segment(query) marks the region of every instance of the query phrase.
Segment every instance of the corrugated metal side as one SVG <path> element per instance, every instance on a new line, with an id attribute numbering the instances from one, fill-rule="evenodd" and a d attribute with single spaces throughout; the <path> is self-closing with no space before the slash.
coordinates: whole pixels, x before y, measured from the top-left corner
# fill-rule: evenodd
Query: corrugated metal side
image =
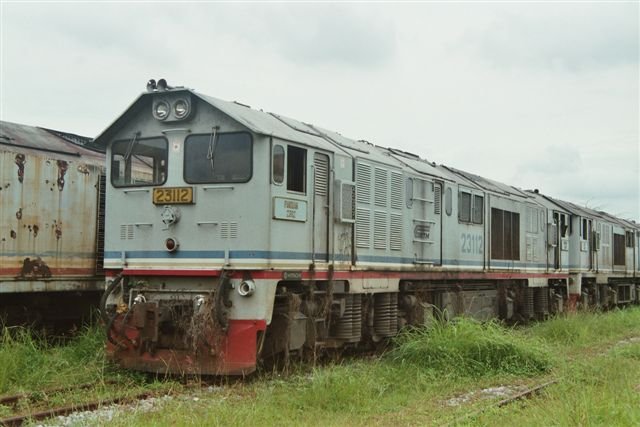
<path id="1" fill-rule="evenodd" d="M 96 259 L 95 255 L 98 189 L 100 176 L 100 167 L 86 164 L 81 161 L 65 161 L 3 149 L 0 153 L 0 239 L 0 282 L 51 279 L 70 277 L 95 277 Z M 22 175 L 18 164 L 22 165 Z"/>

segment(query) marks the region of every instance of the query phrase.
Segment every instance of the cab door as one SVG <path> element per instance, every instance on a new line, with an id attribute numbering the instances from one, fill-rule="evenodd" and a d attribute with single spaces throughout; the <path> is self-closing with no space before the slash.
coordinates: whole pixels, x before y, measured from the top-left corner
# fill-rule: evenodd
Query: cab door
<path id="1" fill-rule="evenodd" d="M 419 178 L 412 178 L 409 185 L 412 187 L 410 203 L 412 207 L 412 219 L 414 263 L 419 264 L 428 264 L 441 265 L 441 204 L 442 184 L 430 180 Z"/>

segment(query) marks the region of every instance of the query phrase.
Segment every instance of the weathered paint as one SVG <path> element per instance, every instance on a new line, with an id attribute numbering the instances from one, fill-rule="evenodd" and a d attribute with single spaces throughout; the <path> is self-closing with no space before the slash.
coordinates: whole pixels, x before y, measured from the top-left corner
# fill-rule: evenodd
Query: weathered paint
<path id="1" fill-rule="evenodd" d="M 36 278 L 24 278 L 2 281 L 0 285 L 0 294 L 25 293 L 59 292 L 74 291 L 99 291 L 104 289 L 104 279 L 100 277 L 90 278 L 84 277 L 80 277 L 76 279 L 62 279 L 50 278 L 43 280 Z M 84 275 L 89 277 L 89 271 Z"/>
<path id="2" fill-rule="evenodd" d="M 230 320 L 227 332 L 219 331 L 219 335 L 203 337 L 202 342 L 206 341 L 198 351 L 167 349 L 156 349 L 148 351 L 141 347 L 143 331 L 132 325 L 132 316 L 119 315 L 109 332 L 113 341 L 118 343 L 118 347 L 112 342 L 107 343 L 107 351 L 110 357 L 122 366 L 126 368 L 152 372 L 175 372 L 187 374 L 220 375 L 246 375 L 255 371 L 257 360 L 257 335 L 259 331 L 265 331 L 266 327 L 265 321 L 255 320 Z"/>
<path id="3" fill-rule="evenodd" d="M 98 186 L 100 176 L 103 172 L 102 155 L 77 147 L 73 152 L 68 149 L 69 143 L 60 140 L 61 147 L 60 152 L 54 152 L 54 139 L 59 139 L 38 128 L 3 123 L 2 132 L 9 144 L 0 143 L 0 243 L 0 293 L 27 291 L 32 291 L 31 281 L 53 280 L 47 290 L 56 291 L 57 279 L 67 279 L 67 285 L 61 285 L 61 290 L 95 288 L 95 265 Z M 22 140 L 19 136 L 9 138 L 5 134 L 16 135 L 21 129 L 27 129 L 28 140 Z M 87 286 L 80 284 L 82 278 L 92 279 Z M 87 157 L 78 153 L 88 152 Z M 48 147 L 40 152 L 40 146 Z"/>

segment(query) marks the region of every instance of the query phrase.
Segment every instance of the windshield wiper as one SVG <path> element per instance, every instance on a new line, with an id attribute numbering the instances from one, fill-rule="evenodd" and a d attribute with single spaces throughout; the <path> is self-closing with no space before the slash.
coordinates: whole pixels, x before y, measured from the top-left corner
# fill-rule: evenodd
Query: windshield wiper
<path id="1" fill-rule="evenodd" d="M 212 129 L 211 137 L 209 143 L 206 159 L 210 160 L 211 169 L 213 172 L 214 166 L 214 160 L 215 148 L 217 132 L 219 128 L 219 126 L 213 126 Z"/>
<path id="2" fill-rule="evenodd" d="M 140 133 L 139 131 L 134 134 L 134 136 L 132 140 L 127 148 L 127 150 L 124 155 L 124 161 L 128 161 L 130 157 L 137 142 L 137 138 L 139 137 Z"/>

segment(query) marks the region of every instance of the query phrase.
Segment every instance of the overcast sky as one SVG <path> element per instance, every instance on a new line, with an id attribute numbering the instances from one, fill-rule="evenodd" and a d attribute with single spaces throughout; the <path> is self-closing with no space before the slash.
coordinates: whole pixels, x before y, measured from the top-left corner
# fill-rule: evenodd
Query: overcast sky
<path id="1" fill-rule="evenodd" d="M 331 129 L 350 137 L 416 153 L 422 157 L 526 189 L 538 188 L 543 193 L 640 221 L 639 2 L 355 3 L 217 3 L 11 2 L 1 0 L 0 119 L 92 136 L 99 134 L 143 91 L 148 78 L 166 78 L 170 85 L 183 85 L 220 99 L 234 100 Z"/>

